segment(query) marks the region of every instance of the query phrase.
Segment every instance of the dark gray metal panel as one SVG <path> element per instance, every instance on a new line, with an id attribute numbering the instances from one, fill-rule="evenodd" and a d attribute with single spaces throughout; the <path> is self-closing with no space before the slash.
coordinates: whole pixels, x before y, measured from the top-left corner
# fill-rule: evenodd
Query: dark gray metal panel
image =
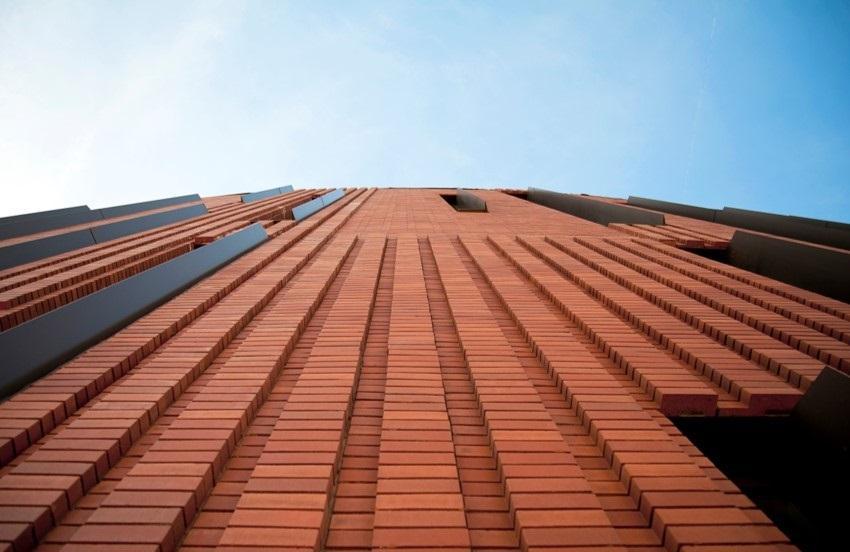
<path id="1" fill-rule="evenodd" d="M 848 224 L 820 219 L 816 219 L 792 215 L 786 215 L 729 207 L 724 207 L 724 211 L 730 214 L 749 215 L 753 216 L 774 217 L 783 220 L 789 220 L 797 223 L 826 228 L 838 228 L 850 230 L 850 224 Z"/>
<path id="2" fill-rule="evenodd" d="M 0 223 L 0 239 L 8 239 L 66 227 L 101 220 L 99 212 L 89 210 L 87 206 L 73 208 L 68 212 L 58 212 L 62 210 L 11 217 L 11 221 Z"/>
<path id="3" fill-rule="evenodd" d="M 733 236 L 728 249 L 728 261 L 732 265 L 843 301 L 850 302 L 850 253 L 739 230 Z"/>
<path id="4" fill-rule="evenodd" d="M 487 212 L 486 202 L 476 195 L 469 191 L 459 188 L 456 193 L 456 209 L 460 211 L 483 212 Z"/>
<path id="5" fill-rule="evenodd" d="M 737 227 L 844 249 L 850 249 L 850 225 L 838 222 L 783 215 L 726 207 L 721 210 L 712 209 L 633 196 L 629 196 L 628 204 L 664 212 L 728 225 Z"/>
<path id="6" fill-rule="evenodd" d="M 336 189 L 336 190 L 297 206 L 292 209 L 293 218 L 297 221 L 307 217 L 336 201 L 344 196 L 344 190 L 340 189 Z"/>
<path id="7" fill-rule="evenodd" d="M 850 224 L 833 221 L 809 218 L 791 215 L 787 215 L 787 219 L 797 222 L 810 225 L 828 228 L 833 228 L 850 231 Z"/>
<path id="8" fill-rule="evenodd" d="M 541 205 L 552 208 L 583 219 L 605 225 L 613 223 L 642 224 L 650 224 L 657 225 L 664 224 L 664 216 L 658 213 L 654 213 L 621 205 L 612 204 L 594 200 L 571 194 L 567 194 L 534 188 L 528 188 L 527 200 Z"/>
<path id="9" fill-rule="evenodd" d="M 6 331 L 0 334 L 0 394 L 4 398 L 49 372 L 87 348 L 119 330 L 134 320 L 147 313 L 209 274 L 265 241 L 268 236 L 260 224 L 254 224 L 244 229 L 131 277 Z"/>
<path id="10" fill-rule="evenodd" d="M 83 205 L 66 208 L 14 215 L 0 218 L 0 226 L 8 224 L 54 217 L 59 216 L 76 213 L 86 212 L 90 211 L 89 207 L 84 205 Z"/>
<path id="11" fill-rule="evenodd" d="M 828 443 L 834 448 L 845 451 L 850 451 L 850 396 L 850 376 L 830 367 L 825 367 L 796 406 L 792 414 L 804 427 L 807 432 Z"/>
<path id="12" fill-rule="evenodd" d="M 0 248 L 0 270 L 16 266 L 92 245 L 96 243 L 89 228 L 24 242 Z"/>
<path id="13" fill-rule="evenodd" d="M 717 215 L 717 222 L 728 225 L 819 244 L 846 249 L 850 249 L 850 232 L 842 227 L 840 223 L 831 223 L 831 226 L 827 226 L 827 221 L 817 221 L 823 224 L 813 224 L 814 219 L 808 219 L 808 222 L 804 222 L 794 217 L 725 207 Z"/>
<path id="14" fill-rule="evenodd" d="M 0 239 L 7 239 L 61 228 L 144 211 L 202 200 L 198 194 L 182 196 L 92 210 L 87 206 L 81 206 L 8 217 L 0 219 Z"/>
<path id="15" fill-rule="evenodd" d="M 708 208 L 658 200 L 636 196 L 629 196 L 626 202 L 630 205 L 651 209 L 667 213 L 713 222 L 716 216 L 717 210 Z"/>
<path id="16" fill-rule="evenodd" d="M 0 248 L 0 270 L 42 259 L 55 255 L 162 226 L 206 214 L 208 209 L 202 203 L 185 207 L 94 227 L 25 242 Z"/>
<path id="17" fill-rule="evenodd" d="M 196 204 L 168 211 L 141 216 L 135 218 L 102 225 L 90 228 L 97 243 L 104 242 L 191 218 L 207 214 L 206 206 L 202 204 Z"/>
<path id="18" fill-rule="evenodd" d="M 833 228 L 845 231 L 850 232 L 850 224 L 832 221 L 825 221 L 826 228 Z"/>
<path id="19" fill-rule="evenodd" d="M 293 191 L 293 187 L 290 185 L 282 187 L 275 188 L 241 195 L 241 199 L 243 203 L 248 203 L 291 192 Z"/>
<path id="20" fill-rule="evenodd" d="M 104 219 L 165 207 L 175 205 L 192 202 L 201 201 L 199 194 L 191 194 L 189 195 L 179 196 L 149 201 L 103 208 L 98 210 Z"/>

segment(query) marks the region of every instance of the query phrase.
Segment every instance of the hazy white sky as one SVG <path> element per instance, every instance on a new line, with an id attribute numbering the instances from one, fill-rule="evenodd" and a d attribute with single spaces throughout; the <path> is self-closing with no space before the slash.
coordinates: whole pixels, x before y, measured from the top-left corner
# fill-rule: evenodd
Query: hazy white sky
<path id="1" fill-rule="evenodd" d="M 713 206 L 731 205 L 850 221 L 850 9 L 846 2 L 641 2 L 226 2 L 0 1 L 0 215 L 80 204 L 97 207 L 196 192 L 205 195 L 258 190 L 275 186 L 398 186 L 539 187 L 575 192 L 658 197 Z"/>

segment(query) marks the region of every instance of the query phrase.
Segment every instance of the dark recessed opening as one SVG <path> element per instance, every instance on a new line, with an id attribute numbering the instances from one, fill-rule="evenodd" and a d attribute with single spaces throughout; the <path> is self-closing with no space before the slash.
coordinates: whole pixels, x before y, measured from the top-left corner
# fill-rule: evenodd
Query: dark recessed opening
<path id="1" fill-rule="evenodd" d="M 728 265 L 732 264 L 729 258 L 729 253 L 728 248 L 724 249 L 691 248 L 682 248 L 689 252 L 711 260 L 723 263 Z"/>
<path id="2" fill-rule="evenodd" d="M 444 193 L 439 196 L 450 205 L 458 212 L 470 213 L 477 212 L 487 212 L 486 204 L 473 196 L 468 195 L 461 197 L 455 193 Z"/>
<path id="3" fill-rule="evenodd" d="M 524 200 L 528 200 L 528 192 L 525 190 L 502 190 L 505 194 L 513 196 Z"/>
<path id="4" fill-rule="evenodd" d="M 793 416 L 754 417 L 674 418 L 673 422 L 703 453 L 803 551 L 833 551 L 845 548 L 848 542 L 846 526 L 850 518 L 850 457 L 846 448 L 832 446 L 815 436 L 817 432 Z"/>
<path id="5" fill-rule="evenodd" d="M 450 205 L 454 208 L 457 209 L 457 195 L 455 194 L 440 194 L 440 197 Z"/>

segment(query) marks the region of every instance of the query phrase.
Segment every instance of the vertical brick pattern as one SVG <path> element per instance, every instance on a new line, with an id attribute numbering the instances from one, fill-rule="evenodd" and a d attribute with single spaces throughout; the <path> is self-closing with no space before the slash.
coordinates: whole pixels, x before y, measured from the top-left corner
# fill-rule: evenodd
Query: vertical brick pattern
<path id="1" fill-rule="evenodd" d="M 523 250 L 511 238 L 490 238 L 496 246 L 511 259 L 525 274 L 527 278 L 551 296 L 551 300 L 566 312 L 573 315 L 574 319 L 612 360 L 621 365 L 624 371 L 632 376 L 658 404 L 659 408 L 667 415 L 698 414 L 715 414 L 718 402 L 718 392 L 710 387 L 710 383 L 688 370 L 685 364 L 672 359 L 645 337 L 638 328 L 632 328 L 615 314 L 582 293 L 579 288 L 571 284 L 541 262 Z"/>
<path id="2" fill-rule="evenodd" d="M 789 412 L 825 366 L 850 371 L 850 305 L 697 256 L 679 246 L 722 248 L 729 228 L 672 217 L 665 226 L 601 226 L 495 191 L 479 191 L 488 212 L 460 213 L 439 196 L 449 190 L 348 190 L 341 200 L 300 222 L 285 220 L 291 207 L 319 193 L 310 189 L 250 204 L 218 200 L 207 216 L 0 272 L 0 331 L 186 250 L 258 220 L 273 232 L 270 240 L 0 404 L 0 549 L 54 551 L 365 550 L 541 550 L 657 552 L 790 552 L 796 548 L 668 419 L 668 415 L 742 416 Z"/>
<path id="3" fill-rule="evenodd" d="M 330 312 L 321 332 L 254 469 L 220 542 L 221 549 L 275 547 L 283 543 L 294 548 L 317 550 L 322 547 L 334 495 L 334 488 L 358 376 L 366 333 L 374 300 L 385 241 L 369 239 L 361 246 L 351 272 Z"/>
<path id="4" fill-rule="evenodd" d="M 470 543 L 464 511 L 457 465 L 421 261 L 418 241 L 412 238 L 400 238 L 397 244 L 396 263 L 389 331 L 386 385 L 380 443 L 377 493 L 372 549 L 426 548 L 439 549 L 469 549 Z"/>
<path id="5" fill-rule="evenodd" d="M 452 433 L 471 544 L 476 549 L 492 549 L 517 550 L 519 542 L 514 527 L 495 457 L 491 448 L 484 421 L 483 413 L 479 407 L 463 351 L 429 243 L 424 239 L 419 242 L 426 282 L 426 286 Z"/>
<path id="6" fill-rule="evenodd" d="M 822 369 L 823 363 L 801 352 L 791 348 L 778 339 L 761 333 L 733 318 L 717 316 L 715 311 L 684 294 L 671 290 L 637 273 L 608 260 L 604 257 L 577 244 L 568 243 L 564 241 L 552 242 L 560 249 L 590 269 L 646 299 L 728 349 L 726 358 L 737 360 L 742 357 L 770 372 L 778 373 L 779 377 L 764 373 L 759 377 L 755 371 L 751 374 L 759 380 L 755 387 L 761 396 L 750 399 L 763 401 L 765 410 L 786 410 L 791 408 L 799 398 L 800 392 L 789 391 L 786 381 L 797 365 L 816 374 Z"/>
<path id="7" fill-rule="evenodd" d="M 520 238 L 521 242 L 560 272 L 566 275 L 591 297 L 601 301 L 620 317 L 630 322 L 720 389 L 726 396 L 718 394 L 718 412 L 722 414 L 763 413 L 771 409 L 790 408 L 799 398 L 800 392 L 792 388 L 754 362 L 748 362 L 702 333 L 647 301 L 633 295 L 626 289 L 605 280 L 604 277 L 540 240 Z M 578 321 L 582 318 L 580 306 L 588 305 L 592 309 L 600 308 L 561 278 L 553 277 L 547 268 L 517 247 L 506 246 L 502 240 L 502 245 L 509 248 L 511 257 L 535 272 L 534 279 L 548 276 L 546 290 L 556 295 L 556 303 Z M 692 408 L 687 401 L 684 406 L 686 411 Z"/>
<path id="8" fill-rule="evenodd" d="M 377 489 L 378 466 L 387 366 L 387 345 L 395 268 L 396 240 L 388 240 L 369 330 L 366 341 L 363 361 L 336 489 L 326 546 L 329 550 L 371 550 Z"/>
<path id="9" fill-rule="evenodd" d="M 197 509 L 210 493 L 217 474 L 235 447 L 277 376 L 280 366 L 292 349 L 304 326 L 355 243 L 349 238 L 339 240 L 330 245 L 295 285 L 282 293 L 281 299 L 266 312 L 261 326 L 254 328 L 206 385 L 158 438 L 157 446 L 149 450 L 115 487 L 115 491 L 122 494 L 121 507 L 112 506 L 109 498 L 89 517 L 87 522 L 70 540 L 75 543 L 115 542 L 117 535 L 130 534 L 138 522 L 155 513 L 143 508 L 145 504 L 144 491 L 188 491 Z M 169 514 L 156 512 L 165 523 L 146 527 L 153 539 L 170 527 L 170 542 L 180 541 L 181 529 L 190 523 L 182 511 L 169 510 Z M 197 447 L 185 453 L 168 453 L 169 445 L 176 442 L 183 443 L 197 441 Z M 163 543 L 163 549 L 174 545 Z"/>
<path id="10" fill-rule="evenodd" d="M 706 493 L 726 508 L 718 513 L 727 513 L 728 527 L 720 524 L 710 529 L 719 533 L 712 537 L 714 544 L 732 544 L 769 538 L 781 545 L 788 541 L 780 532 L 772 528 L 764 528 L 751 521 L 743 511 L 734 511 L 734 505 L 697 465 L 691 462 L 674 446 L 663 446 L 671 441 L 662 428 L 645 413 L 636 418 L 630 416 L 621 420 L 599 417 L 583 403 L 607 403 L 606 414 L 616 413 L 609 406 L 635 411 L 625 390 L 612 378 L 588 380 L 582 375 L 573 376 L 571 368 L 590 364 L 593 358 L 573 339 L 560 321 L 546 309 L 524 281 L 504 268 L 504 262 L 485 243 L 475 240 L 464 240 L 464 245 L 499 297 L 537 351 L 544 365 L 554 366 L 553 372 L 565 391 L 588 420 L 599 446 L 611 452 L 613 461 L 619 463 L 619 479 L 628 488 L 633 499 L 640 504 L 644 493 L 660 489 Z M 667 545 L 675 550 L 683 544 L 699 544 L 705 536 L 698 528 L 667 527 L 663 519 L 656 519 L 653 526 Z M 652 446 L 659 444 L 670 456 L 662 462 L 651 458 L 646 462 L 624 462 L 618 456 L 618 452 L 631 450 L 635 443 L 645 451 L 653 451 Z M 600 369 L 596 375 L 605 375 Z"/>
<path id="11" fill-rule="evenodd" d="M 785 345 L 801 352 L 794 360 L 806 355 L 821 363 L 850 372 L 850 346 L 805 325 L 789 319 L 771 310 L 749 302 L 711 286 L 682 275 L 677 271 L 651 263 L 647 263 L 639 256 L 606 247 L 598 241 L 579 238 L 576 242 L 621 264 L 664 285 L 692 298 L 699 302 L 749 326 L 770 337 L 780 341 Z M 780 366 L 784 372 L 795 375 L 799 378 L 811 382 L 811 373 L 796 374 L 786 366 Z M 710 311 L 700 307 L 701 311 L 709 315 Z"/>
<path id="12" fill-rule="evenodd" d="M 588 482 L 583 478 L 573 456 L 543 404 L 524 372 L 523 368 L 492 316 L 452 244 L 446 240 L 432 241 L 433 251 L 487 427 L 491 445 L 494 449 L 520 541 L 524 549 L 618 544 L 618 539 L 599 503 L 592 495 Z M 550 493 L 564 493 L 561 504 L 546 499 Z"/>
<path id="13" fill-rule="evenodd" d="M 655 250 L 632 241 L 605 239 L 606 243 L 673 270 L 728 293 L 746 300 L 777 313 L 791 320 L 796 321 L 845 343 L 850 343 L 850 324 L 847 320 L 824 311 L 766 291 L 753 284 L 716 272 L 689 259 L 677 257 L 671 254 Z M 639 266 L 644 264 L 638 261 Z"/>
<path id="14" fill-rule="evenodd" d="M 349 195 L 334 206 L 261 246 L 233 262 L 178 296 L 29 386 L 0 405 L 0 465 L 8 462 L 140 363 L 262 269 L 306 236 L 315 233 L 324 233 L 327 237 L 352 216 L 362 203 L 357 198 L 370 192 Z"/>
<path id="15" fill-rule="evenodd" d="M 312 234 L 291 251 L 258 273 L 153 354 L 134 370 L 98 395 L 96 402 L 48 435 L 35 454 L 18 459 L 0 480 L 0 489 L 60 492 L 65 512 L 93 485 L 105 466 L 114 466 L 140 436 L 206 369 L 236 336 L 331 237 L 339 226 L 329 225 Z M 54 462 L 43 463 L 37 453 L 48 452 L 68 452 Z M 0 495 L 0 506 L 13 506 L 18 499 L 13 495 Z M 30 533 L 38 528 L 16 525 L 14 530 Z M 53 507 L 55 498 L 41 503 L 42 511 Z"/>

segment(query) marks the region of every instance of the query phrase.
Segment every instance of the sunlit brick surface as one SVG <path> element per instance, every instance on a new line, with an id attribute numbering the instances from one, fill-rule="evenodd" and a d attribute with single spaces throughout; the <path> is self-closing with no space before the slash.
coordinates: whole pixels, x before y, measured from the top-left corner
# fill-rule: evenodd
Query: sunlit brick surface
<path id="1" fill-rule="evenodd" d="M 850 371 L 850 306 L 695 255 L 680 247 L 724 248 L 729 229 L 672 216 L 664 227 L 600 226 L 497 191 L 475 191 L 487 204 L 488 212 L 460 213 L 439 196 L 447 190 L 357 190 L 300 223 L 271 217 L 311 196 L 303 191 L 245 206 L 229 195 L 207 201 L 212 213 L 203 221 L 125 238 L 0 274 L 0 299 L 5 307 L 55 308 L 58 290 L 71 292 L 64 302 L 104 286 L 122 269 L 128 274 L 243 227 L 249 210 L 270 229 L 270 240 L 0 404 L 0 542 L 9 550 L 413 550 L 727 551 L 752 552 L 794 550 L 784 535 L 672 425 L 668 415 L 739 416 L 789 412 L 825 365 Z M 33 313 L 8 317 L 21 324 Z"/>

